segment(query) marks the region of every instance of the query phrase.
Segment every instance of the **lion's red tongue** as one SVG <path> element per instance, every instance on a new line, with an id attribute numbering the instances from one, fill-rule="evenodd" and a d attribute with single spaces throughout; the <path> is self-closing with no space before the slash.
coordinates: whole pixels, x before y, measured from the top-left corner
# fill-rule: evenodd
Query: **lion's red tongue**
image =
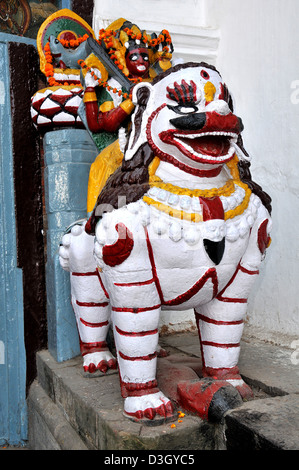
<path id="1" fill-rule="evenodd" d="M 223 156 L 227 154 L 230 147 L 230 143 L 229 139 L 224 136 L 203 136 L 195 139 L 185 138 L 180 137 L 180 140 L 186 145 L 192 148 L 196 153 L 208 155 L 215 157 L 219 156 Z"/>

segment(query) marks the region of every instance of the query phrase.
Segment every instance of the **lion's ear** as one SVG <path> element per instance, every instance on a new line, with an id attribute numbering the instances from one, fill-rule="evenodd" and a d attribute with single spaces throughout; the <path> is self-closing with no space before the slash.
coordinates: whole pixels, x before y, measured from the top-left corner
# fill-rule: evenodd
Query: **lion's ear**
<path id="1" fill-rule="evenodd" d="M 149 97 L 153 89 L 153 86 L 148 82 L 142 82 L 138 84 L 133 88 L 132 97 L 132 101 L 136 106 L 140 105 L 142 106 L 146 105 Z M 146 99 L 146 102 L 144 102 L 144 99 Z"/>
<path id="2" fill-rule="evenodd" d="M 132 159 L 140 146 L 145 143 L 147 139 L 145 130 L 146 126 L 146 122 L 148 118 L 148 114 L 146 110 L 150 97 L 153 92 L 153 87 L 150 83 L 146 82 L 142 82 L 134 87 L 132 95 L 132 102 L 136 105 L 135 110 L 132 116 L 132 125 L 129 137 L 127 148 L 124 157 L 126 161 Z"/>

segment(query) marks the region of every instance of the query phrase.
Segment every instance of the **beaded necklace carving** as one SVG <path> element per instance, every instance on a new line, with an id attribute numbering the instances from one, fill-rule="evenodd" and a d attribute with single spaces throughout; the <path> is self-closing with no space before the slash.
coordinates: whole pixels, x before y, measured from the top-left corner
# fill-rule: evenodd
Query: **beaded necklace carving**
<path id="1" fill-rule="evenodd" d="M 235 185 L 241 187 L 245 192 L 244 198 L 240 204 L 233 209 L 225 211 L 224 216 L 224 220 L 231 219 L 243 213 L 247 209 L 251 195 L 251 191 L 247 184 L 243 183 L 240 179 L 239 172 L 237 166 L 238 158 L 236 155 L 231 161 L 227 163 L 231 173 L 232 179 L 227 182 L 223 187 L 204 190 L 197 189 L 193 190 L 173 185 L 170 183 L 165 183 L 155 174 L 160 163 L 159 157 L 155 157 L 155 158 L 149 167 L 149 183 L 151 187 L 157 187 L 173 194 L 194 197 L 210 198 L 223 196 L 224 197 L 228 197 L 235 192 Z M 175 209 L 146 195 L 143 198 L 144 202 L 169 215 L 184 220 L 188 220 L 195 223 L 202 220 L 201 214 L 195 213 L 189 213 L 182 210 Z"/>

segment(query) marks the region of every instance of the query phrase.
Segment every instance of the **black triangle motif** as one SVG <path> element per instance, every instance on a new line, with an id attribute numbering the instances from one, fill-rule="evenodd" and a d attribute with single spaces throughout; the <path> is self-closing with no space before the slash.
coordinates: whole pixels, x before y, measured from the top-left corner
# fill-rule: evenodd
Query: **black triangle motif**
<path id="1" fill-rule="evenodd" d="M 217 265 L 221 262 L 224 253 L 225 247 L 225 239 L 224 237 L 221 241 L 217 242 L 212 241 L 208 239 L 204 239 L 203 241 L 205 250 L 212 261 Z"/>

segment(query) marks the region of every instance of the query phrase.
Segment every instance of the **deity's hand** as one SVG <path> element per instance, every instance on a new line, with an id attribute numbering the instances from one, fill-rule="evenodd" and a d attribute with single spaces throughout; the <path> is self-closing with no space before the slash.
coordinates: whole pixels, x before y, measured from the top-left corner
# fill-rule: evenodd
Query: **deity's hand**
<path id="1" fill-rule="evenodd" d="M 99 79 L 101 79 L 101 72 L 96 68 L 91 68 L 90 70 L 95 73 L 94 74 L 93 76 L 91 72 L 87 72 L 85 78 L 85 83 L 86 87 L 93 87 L 93 88 L 99 85 L 98 80 Z"/>

